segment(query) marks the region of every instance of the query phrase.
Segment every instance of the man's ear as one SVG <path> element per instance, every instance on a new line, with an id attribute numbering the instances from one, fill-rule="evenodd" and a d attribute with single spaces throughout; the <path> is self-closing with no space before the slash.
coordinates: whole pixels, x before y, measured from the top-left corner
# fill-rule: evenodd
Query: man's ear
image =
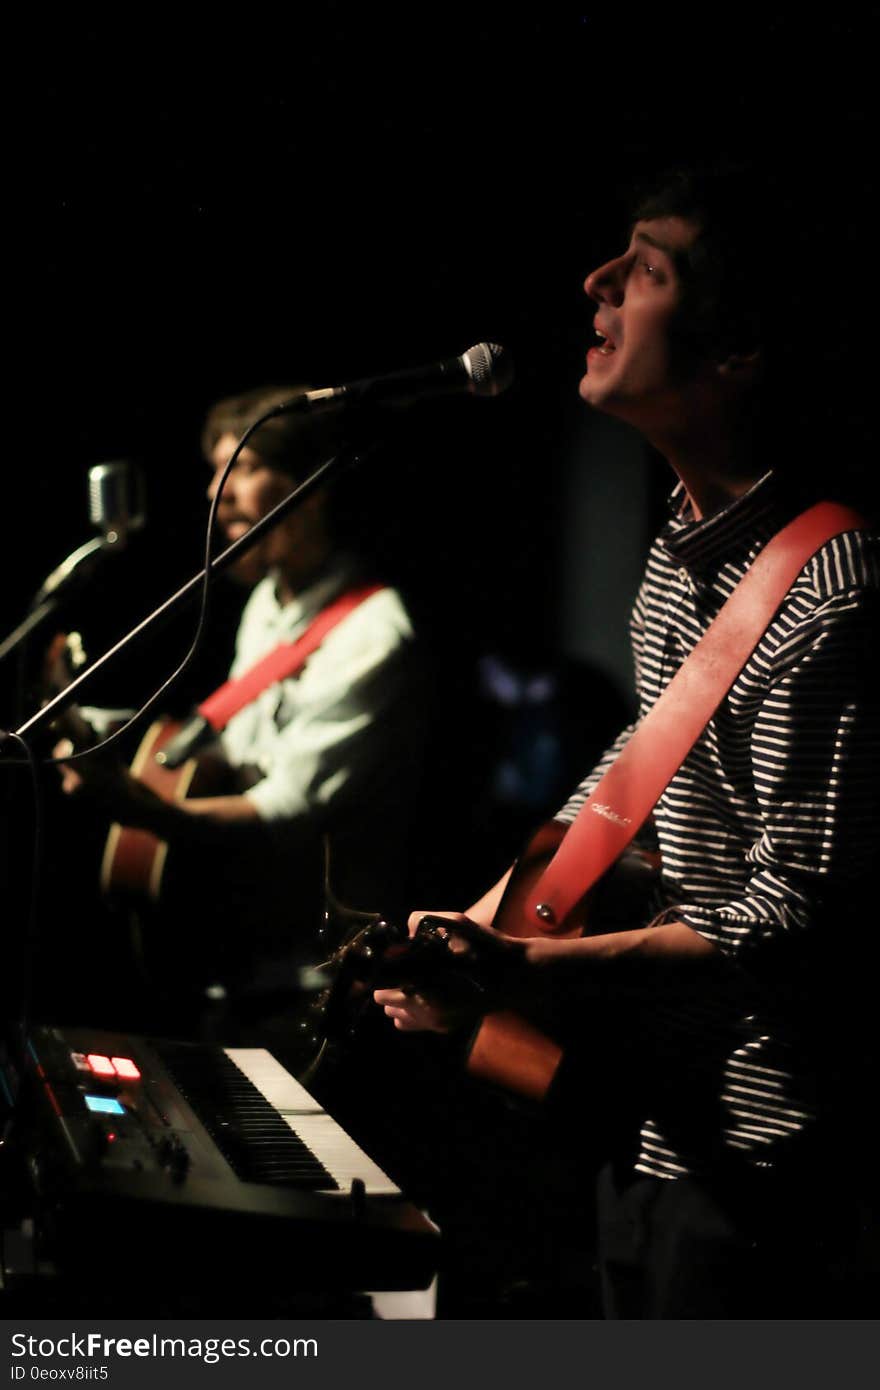
<path id="1" fill-rule="evenodd" d="M 763 369 L 763 352 L 759 347 L 748 351 L 732 351 L 716 362 L 717 370 L 722 379 L 733 385 L 747 385 L 758 379 Z"/>

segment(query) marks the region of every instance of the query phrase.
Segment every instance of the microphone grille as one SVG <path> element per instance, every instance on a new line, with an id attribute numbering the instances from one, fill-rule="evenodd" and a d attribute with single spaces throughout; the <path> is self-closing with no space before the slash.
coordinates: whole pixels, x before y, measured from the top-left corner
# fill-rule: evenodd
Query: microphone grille
<path id="1" fill-rule="evenodd" d="M 124 538 L 128 531 L 139 529 L 144 523 L 143 482 L 138 469 L 125 459 L 91 466 L 88 473 L 89 520 L 106 534 L 112 531 Z"/>
<path id="2" fill-rule="evenodd" d="M 461 357 L 472 383 L 471 389 L 473 394 L 485 396 L 496 396 L 508 388 L 514 377 L 513 363 L 510 355 L 503 346 L 488 342 L 482 342 L 469 348 Z"/>

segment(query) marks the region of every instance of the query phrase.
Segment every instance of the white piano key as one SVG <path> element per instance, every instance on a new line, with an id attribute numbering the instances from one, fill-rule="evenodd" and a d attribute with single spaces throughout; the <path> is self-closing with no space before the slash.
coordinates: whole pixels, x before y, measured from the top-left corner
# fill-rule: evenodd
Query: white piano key
<path id="1" fill-rule="evenodd" d="M 225 1053 L 272 1106 L 337 1182 L 342 1192 L 348 1192 L 355 1177 L 363 1181 L 368 1196 L 399 1195 L 400 1190 L 322 1107 L 303 1085 L 287 1072 L 267 1050 L 254 1048 L 226 1048 Z"/>
<path id="2" fill-rule="evenodd" d="M 298 1080 L 294 1077 L 265 1049 L 253 1048 L 227 1048 L 223 1051 L 239 1068 L 276 1110 L 291 1113 L 323 1113 L 323 1108 Z"/>
<path id="3" fill-rule="evenodd" d="M 408 1291 L 379 1291 L 370 1294 L 375 1317 L 382 1320 L 432 1320 L 436 1318 L 437 1280 L 436 1275 L 428 1288 Z"/>

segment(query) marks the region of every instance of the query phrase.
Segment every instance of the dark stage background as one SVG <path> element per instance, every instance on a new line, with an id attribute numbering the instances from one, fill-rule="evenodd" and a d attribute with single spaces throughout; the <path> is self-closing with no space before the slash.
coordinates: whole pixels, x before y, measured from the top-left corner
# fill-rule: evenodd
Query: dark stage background
<path id="1" fill-rule="evenodd" d="M 670 478 L 625 430 L 588 419 L 576 393 L 592 316 L 581 287 L 586 271 L 621 245 L 633 180 L 677 161 L 759 157 L 792 184 L 798 221 L 816 241 L 806 297 L 815 297 L 815 342 L 804 343 L 804 397 L 825 389 L 813 356 L 820 339 L 845 339 L 854 373 L 865 370 L 873 257 L 864 232 L 871 195 L 874 31 L 865 11 L 847 5 L 813 18 L 797 7 L 550 6 L 522 11 L 482 4 L 394 10 L 326 4 L 287 11 L 248 9 L 224 19 L 56 16 L 47 34 L 29 36 L 19 116 L 23 171 L 11 212 L 23 246 L 13 274 L 25 304 L 14 355 L 22 366 L 23 440 L 7 470 L 3 633 L 12 628 L 47 572 L 90 535 L 84 486 L 89 465 L 116 457 L 137 460 L 148 479 L 148 525 L 64 615 L 94 656 L 200 566 L 207 476 L 197 443 L 204 409 L 219 396 L 266 381 L 327 385 L 455 354 L 482 338 L 505 343 L 516 363 L 516 385 L 500 400 L 426 404 L 389 423 L 386 449 L 350 486 L 350 522 L 408 594 L 449 695 L 445 745 L 486 749 L 485 780 L 438 788 L 448 826 L 456 794 L 492 804 L 491 760 L 518 757 L 516 721 L 478 692 L 479 658 L 494 653 L 519 672 L 551 670 L 583 717 L 547 715 L 566 726 L 556 760 L 534 796 L 514 805 L 508 820 L 463 821 L 459 839 L 503 860 L 523 825 L 541 817 L 613 733 L 630 700 L 625 618 Z M 172 668 L 188 642 L 191 615 L 124 664 L 96 693 L 111 703 L 137 704 Z M 206 649 L 168 703 L 182 710 L 223 677 L 239 595 L 221 588 Z M 860 387 L 841 406 L 841 442 L 860 438 L 870 394 Z M 17 703 L 7 662 L 0 718 L 10 724 L 33 708 L 33 688 Z M 767 248 L 780 278 L 791 273 L 785 244 Z M 478 718 L 460 713 L 477 690 Z M 450 870 L 448 894 L 466 890 Z M 427 881 L 444 887 L 436 864 Z"/>

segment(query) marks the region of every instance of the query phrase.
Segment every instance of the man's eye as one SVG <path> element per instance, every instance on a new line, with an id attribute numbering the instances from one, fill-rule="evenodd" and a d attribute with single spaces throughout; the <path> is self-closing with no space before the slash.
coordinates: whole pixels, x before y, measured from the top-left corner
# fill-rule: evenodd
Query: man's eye
<path id="1" fill-rule="evenodd" d="M 644 275 L 656 281 L 658 285 L 665 285 L 667 282 L 667 274 L 664 267 L 652 261 L 642 259 L 640 263 L 640 267 Z"/>

